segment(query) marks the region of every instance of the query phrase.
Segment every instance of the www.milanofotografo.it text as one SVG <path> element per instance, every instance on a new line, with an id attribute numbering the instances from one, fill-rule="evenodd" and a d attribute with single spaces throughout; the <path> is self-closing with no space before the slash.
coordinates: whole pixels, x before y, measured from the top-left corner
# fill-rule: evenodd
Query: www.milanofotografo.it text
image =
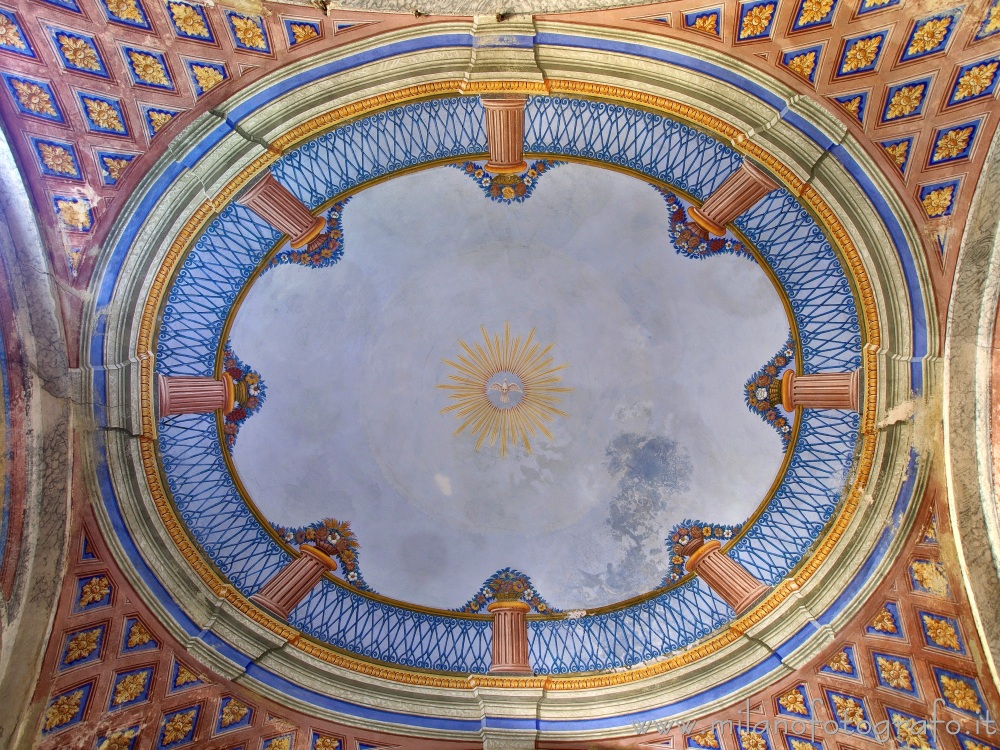
<path id="1" fill-rule="evenodd" d="M 863 721 L 856 725 L 847 725 L 838 721 L 796 718 L 782 718 L 754 720 L 750 718 L 750 704 L 748 699 L 745 709 L 738 712 L 743 718 L 734 723 L 730 721 L 716 721 L 710 727 L 719 736 L 724 733 L 746 731 L 771 734 L 777 732 L 814 741 L 842 733 L 873 737 L 878 742 L 889 742 L 894 736 L 893 722 L 887 720 L 872 722 Z M 931 717 L 905 717 L 910 722 L 906 729 L 919 735 L 925 733 L 936 742 L 941 732 L 953 736 L 970 732 L 992 736 L 1000 731 L 1000 727 L 992 718 L 987 709 L 983 718 L 968 719 L 964 725 L 957 720 L 945 718 L 939 715 L 939 708 L 946 708 L 947 704 L 940 698 L 935 698 L 931 708 Z M 654 732 L 663 735 L 670 734 L 675 729 L 686 735 L 694 732 L 699 720 L 679 721 L 661 719 L 633 722 L 632 727 L 638 736 Z M 820 699 L 812 699 L 812 715 L 816 717 L 816 708 L 824 705 Z"/>

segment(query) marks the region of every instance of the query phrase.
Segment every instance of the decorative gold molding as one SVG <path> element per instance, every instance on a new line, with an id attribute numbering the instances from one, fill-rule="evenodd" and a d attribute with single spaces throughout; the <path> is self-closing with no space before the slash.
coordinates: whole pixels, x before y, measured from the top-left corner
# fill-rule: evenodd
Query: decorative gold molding
<path id="1" fill-rule="evenodd" d="M 857 509 L 871 471 L 876 446 L 877 354 L 881 339 L 874 294 L 859 253 L 843 225 L 815 189 L 797 178 L 793 172 L 739 129 L 702 110 L 666 98 L 621 87 L 558 78 L 542 84 L 531 82 L 468 82 L 451 80 L 408 87 L 342 106 L 299 125 L 276 139 L 266 151 L 242 170 L 214 198 L 204 202 L 178 232 L 154 278 L 141 316 L 136 355 L 144 359 L 141 371 L 141 400 L 143 435 L 140 439 L 141 457 L 151 497 L 166 530 L 187 562 L 212 592 L 252 620 L 310 656 L 357 673 L 408 685 L 460 689 L 483 687 L 514 688 L 539 687 L 546 690 L 576 690 L 615 686 L 638 681 L 693 663 L 740 639 L 746 631 L 760 622 L 816 572 L 844 534 Z M 684 121 L 730 141 L 738 151 L 764 165 L 813 212 L 846 263 L 862 307 L 865 389 L 861 433 L 861 449 L 854 483 L 840 511 L 813 554 L 790 577 L 779 583 L 757 607 L 731 622 L 727 629 L 673 657 L 624 672 L 538 677 L 510 677 L 486 675 L 454 676 L 426 671 L 414 671 L 368 661 L 312 639 L 265 613 L 223 580 L 222 575 L 197 552 L 164 489 L 154 443 L 155 429 L 152 405 L 152 360 L 149 356 L 158 313 L 181 260 L 202 228 L 244 185 L 286 151 L 350 119 L 410 101 L 464 93 L 499 90 L 541 94 L 558 93 L 603 99 L 647 108 Z"/>

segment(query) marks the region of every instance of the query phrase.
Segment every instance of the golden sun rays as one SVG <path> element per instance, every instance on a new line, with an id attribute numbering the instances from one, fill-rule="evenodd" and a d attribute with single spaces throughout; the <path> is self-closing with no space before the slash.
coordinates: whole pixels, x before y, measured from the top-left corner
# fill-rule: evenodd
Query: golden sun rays
<path id="1" fill-rule="evenodd" d="M 520 336 L 511 341 L 509 322 L 505 327 L 503 338 L 495 334 L 491 339 L 485 327 L 481 328 L 483 343 L 476 342 L 471 346 L 459 339 L 459 344 L 464 353 L 458 355 L 457 361 L 443 360 L 457 372 L 448 376 L 452 384 L 438 384 L 439 388 L 453 391 L 449 397 L 454 403 L 442 409 L 442 413 L 453 412 L 462 422 L 453 434 L 458 435 L 468 428 L 476 437 L 476 450 L 480 449 L 488 436 L 491 447 L 499 441 L 501 457 L 506 457 L 508 441 L 512 446 L 521 441 L 526 452 L 531 453 L 529 438 L 539 432 L 552 441 L 553 436 L 546 425 L 556 415 L 566 417 L 566 413 L 554 407 L 562 399 L 556 394 L 568 392 L 573 388 L 555 386 L 563 379 L 558 373 L 568 365 L 551 366 L 555 358 L 548 356 L 555 342 L 544 347 L 534 340 L 534 328 L 522 345 Z"/>

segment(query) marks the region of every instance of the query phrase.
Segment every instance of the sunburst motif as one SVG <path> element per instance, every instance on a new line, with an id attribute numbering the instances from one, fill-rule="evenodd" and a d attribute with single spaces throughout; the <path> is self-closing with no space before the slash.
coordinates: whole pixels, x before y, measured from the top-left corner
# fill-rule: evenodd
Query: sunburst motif
<path id="1" fill-rule="evenodd" d="M 478 451 L 489 436 L 490 447 L 499 442 L 501 456 L 506 456 L 508 442 L 513 445 L 521 441 L 526 452 L 531 453 L 529 438 L 539 432 L 552 441 L 553 437 L 546 424 L 556 416 L 569 416 L 554 406 L 560 401 L 559 393 L 570 392 L 572 388 L 556 386 L 563 379 L 558 373 L 568 365 L 551 366 L 555 359 L 549 355 L 555 342 L 544 347 L 534 340 L 534 328 L 523 343 L 520 336 L 511 341 L 510 326 L 506 323 L 503 338 L 495 334 L 492 340 L 484 327 L 480 328 L 485 342 L 468 345 L 462 339 L 458 342 L 464 353 L 459 355 L 457 361 L 443 360 L 458 373 L 447 376 L 452 384 L 439 384 L 439 388 L 453 391 L 449 397 L 454 403 L 442 409 L 442 413 L 453 412 L 462 422 L 454 434 L 459 434 L 468 428 L 477 438 L 475 447 Z"/>

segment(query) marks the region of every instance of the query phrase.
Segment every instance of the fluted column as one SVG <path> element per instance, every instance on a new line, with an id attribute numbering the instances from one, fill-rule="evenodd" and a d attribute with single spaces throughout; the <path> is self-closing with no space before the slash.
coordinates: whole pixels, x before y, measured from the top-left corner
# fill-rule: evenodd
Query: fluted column
<path id="1" fill-rule="evenodd" d="M 798 407 L 817 409 L 838 409 L 859 411 L 860 370 L 843 373 L 826 373 L 807 375 L 797 375 L 791 370 L 787 370 L 782 377 L 781 386 L 782 408 L 789 413 Z"/>
<path id="2" fill-rule="evenodd" d="M 528 658 L 526 613 L 531 609 L 525 602 L 497 600 L 489 604 L 486 609 L 493 614 L 492 639 L 491 649 L 492 657 L 491 673 L 518 674 L 533 674 Z"/>
<path id="3" fill-rule="evenodd" d="M 286 620 L 290 613 L 320 581 L 324 573 L 338 568 L 336 561 L 315 547 L 308 545 L 300 547 L 301 555 L 281 570 L 264 585 L 260 591 L 249 598 L 266 607 Z"/>
<path id="4" fill-rule="evenodd" d="M 778 187 L 769 177 L 745 159 L 741 166 L 722 183 L 704 202 L 701 207 L 689 209 L 689 216 L 696 224 L 709 233 L 720 236 L 725 234 L 725 227 L 770 192 Z"/>
<path id="5" fill-rule="evenodd" d="M 689 543 L 680 551 L 689 557 L 684 567 L 700 576 L 710 588 L 732 607 L 736 613 L 740 613 L 767 591 L 767 586 L 753 576 L 740 564 L 720 552 L 721 544 L 718 540 L 705 541 L 699 538 Z"/>
<path id="6" fill-rule="evenodd" d="M 227 372 L 219 379 L 201 376 L 168 376 L 160 374 L 157 376 L 159 413 L 160 417 L 183 414 L 203 413 L 219 410 L 226 414 L 233 410 L 235 403 L 235 388 L 233 380 Z"/>
<path id="7" fill-rule="evenodd" d="M 485 119 L 490 158 L 485 166 L 485 170 L 492 173 L 519 173 L 528 168 L 523 158 L 524 112 L 527 100 L 526 96 L 513 96 L 511 97 L 480 97 L 486 112 Z"/>
<path id="8" fill-rule="evenodd" d="M 318 236 L 325 227 L 325 220 L 321 217 L 314 217 L 302 203 L 268 171 L 264 177 L 236 201 L 249 208 L 279 231 L 288 236 L 292 248 L 302 247 Z"/>

